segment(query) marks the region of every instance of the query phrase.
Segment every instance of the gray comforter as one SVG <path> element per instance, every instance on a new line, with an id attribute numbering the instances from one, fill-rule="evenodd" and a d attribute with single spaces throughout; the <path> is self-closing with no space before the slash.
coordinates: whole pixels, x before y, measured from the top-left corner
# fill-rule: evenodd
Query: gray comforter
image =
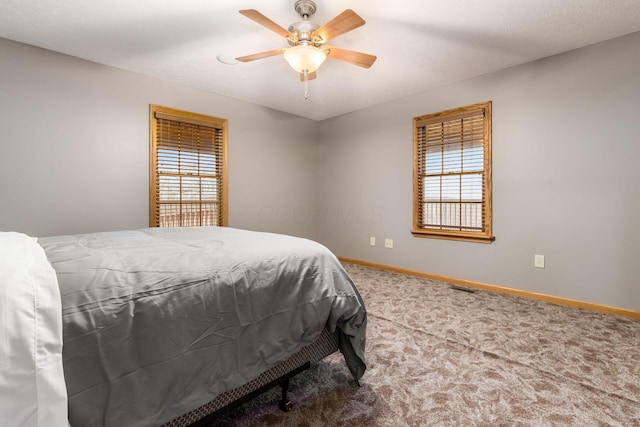
<path id="1" fill-rule="evenodd" d="M 222 392 L 240 386 L 313 341 L 326 325 L 338 332 L 341 350 L 354 377 L 359 380 L 366 368 L 364 356 L 366 321 L 365 307 L 355 286 L 334 255 L 323 246 L 309 240 L 274 234 L 215 227 L 148 229 L 43 238 L 38 240 L 56 271 L 62 297 L 64 338 L 63 359 L 69 402 L 71 426 L 145 426 L 158 425 L 204 404 Z"/>

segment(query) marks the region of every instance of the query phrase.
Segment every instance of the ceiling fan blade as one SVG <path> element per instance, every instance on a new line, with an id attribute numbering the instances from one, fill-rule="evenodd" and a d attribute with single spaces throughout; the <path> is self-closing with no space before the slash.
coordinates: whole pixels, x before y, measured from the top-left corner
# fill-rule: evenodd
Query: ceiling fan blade
<path id="1" fill-rule="evenodd" d="M 365 20 L 351 9 L 347 9 L 325 24 L 312 33 L 310 38 L 315 42 L 320 44 L 361 26 L 365 24 Z"/>
<path id="2" fill-rule="evenodd" d="M 274 49 L 276 50 L 267 51 L 254 54 L 235 58 L 237 61 L 244 62 L 248 62 L 257 60 L 265 58 L 282 54 L 284 50 L 282 49 Z"/>
<path id="3" fill-rule="evenodd" d="M 325 46 L 322 48 L 329 51 L 327 57 L 343 61 L 365 68 L 371 67 L 378 57 L 368 54 L 348 50 L 335 47 L 329 47 Z"/>
<path id="4" fill-rule="evenodd" d="M 239 13 L 248 18 L 272 31 L 281 36 L 285 38 L 292 35 L 290 32 L 261 13 L 254 9 L 247 9 L 245 10 L 239 10 Z"/>
<path id="5" fill-rule="evenodd" d="M 311 80 L 316 79 L 316 72 L 311 72 L 313 73 L 308 73 L 307 72 L 306 77 L 304 73 L 300 73 L 300 81 L 302 82 Z"/>

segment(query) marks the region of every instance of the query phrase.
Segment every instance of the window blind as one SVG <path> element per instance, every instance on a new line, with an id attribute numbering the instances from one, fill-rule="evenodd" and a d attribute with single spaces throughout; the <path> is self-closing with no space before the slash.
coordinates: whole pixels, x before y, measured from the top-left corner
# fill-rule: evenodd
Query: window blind
<path id="1" fill-rule="evenodd" d="M 152 164 L 155 173 L 152 178 L 151 225 L 163 227 L 186 226 L 217 226 L 226 225 L 226 211 L 225 134 L 226 122 L 213 118 L 195 117 L 193 113 L 185 113 L 160 111 L 156 108 L 152 113 L 154 124 L 152 150 Z"/>

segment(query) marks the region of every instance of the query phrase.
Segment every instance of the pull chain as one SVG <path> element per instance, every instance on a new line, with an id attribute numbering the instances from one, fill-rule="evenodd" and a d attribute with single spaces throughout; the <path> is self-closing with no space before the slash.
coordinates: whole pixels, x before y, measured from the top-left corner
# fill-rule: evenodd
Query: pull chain
<path id="1" fill-rule="evenodd" d="M 308 70 L 303 70 L 304 84 L 304 99 L 305 101 L 309 99 L 308 80 Z"/>

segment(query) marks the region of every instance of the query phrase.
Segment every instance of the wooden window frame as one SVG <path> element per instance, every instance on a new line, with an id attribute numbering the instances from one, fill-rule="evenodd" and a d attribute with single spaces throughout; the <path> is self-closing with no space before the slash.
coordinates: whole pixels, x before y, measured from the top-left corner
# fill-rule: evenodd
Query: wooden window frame
<path id="1" fill-rule="evenodd" d="M 211 128 L 221 132 L 221 157 L 216 164 L 219 171 L 219 184 L 217 189 L 220 194 L 218 198 L 220 212 L 217 226 L 228 226 L 228 185 L 227 162 L 227 136 L 228 120 L 162 106 L 150 104 L 150 173 L 149 206 L 149 227 L 159 227 L 160 204 L 159 199 L 158 142 L 158 119 Z M 196 174 L 191 176 L 202 177 Z"/>
<path id="2" fill-rule="evenodd" d="M 492 194 L 491 187 L 492 183 L 491 162 L 491 105 L 491 101 L 485 102 L 416 117 L 413 120 L 413 161 L 414 165 L 413 176 L 413 221 L 411 233 L 416 237 L 420 237 L 488 243 L 495 240 L 492 231 Z M 421 153 L 420 129 L 435 124 L 443 124 L 449 122 L 462 121 L 482 114 L 483 132 L 483 161 L 482 184 L 482 227 L 478 231 L 431 227 L 422 224 L 421 214 L 424 207 L 422 178 L 429 176 L 426 172 L 426 162 Z M 463 172 L 457 173 L 449 173 L 449 176 L 462 176 Z M 441 220 L 439 227 L 446 227 Z M 459 228 L 471 228 L 460 225 Z M 464 203 L 460 198 L 460 206 Z M 444 176 L 444 171 L 439 175 Z"/>

